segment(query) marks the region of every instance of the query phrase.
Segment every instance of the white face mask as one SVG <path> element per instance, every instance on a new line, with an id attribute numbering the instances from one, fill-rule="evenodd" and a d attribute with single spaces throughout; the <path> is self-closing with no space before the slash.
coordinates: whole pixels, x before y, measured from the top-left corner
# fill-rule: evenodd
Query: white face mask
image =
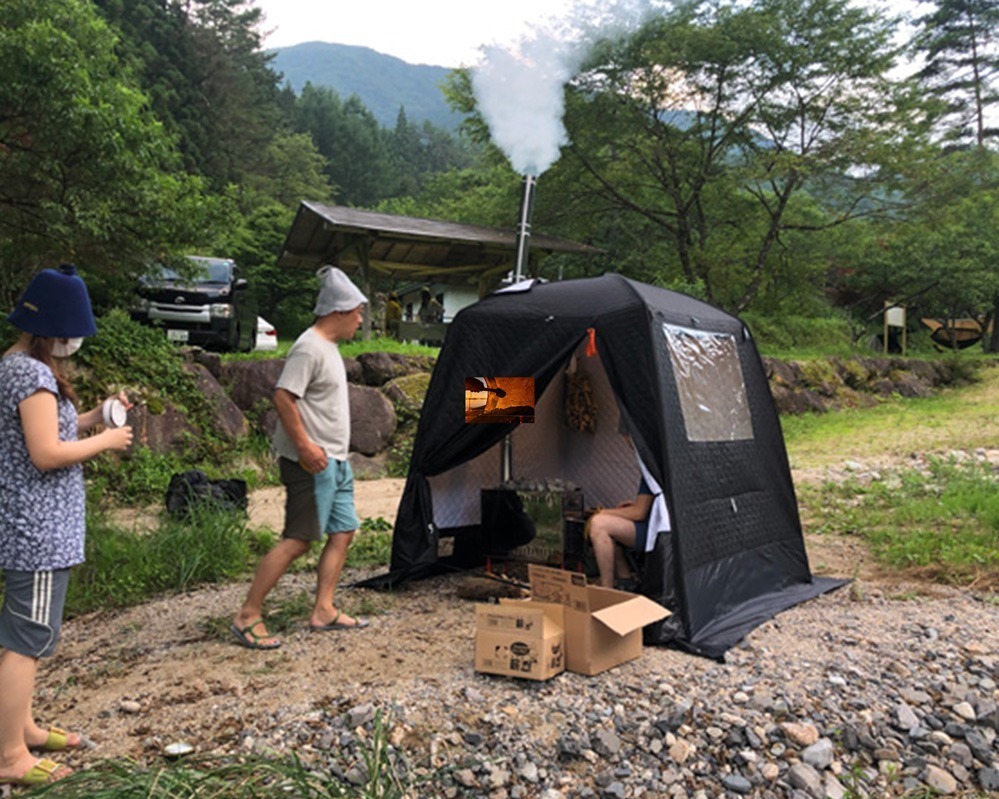
<path id="1" fill-rule="evenodd" d="M 69 357 L 79 350 L 83 342 L 83 338 L 71 338 L 67 339 L 58 339 L 53 343 L 52 354 L 54 357 L 63 358 Z"/>

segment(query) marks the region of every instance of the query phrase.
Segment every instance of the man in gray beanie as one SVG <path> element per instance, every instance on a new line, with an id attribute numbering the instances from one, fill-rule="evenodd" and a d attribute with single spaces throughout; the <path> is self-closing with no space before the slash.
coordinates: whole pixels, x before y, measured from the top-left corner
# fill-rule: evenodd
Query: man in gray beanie
<path id="1" fill-rule="evenodd" d="M 367 621 L 347 616 L 335 604 L 334 595 L 358 522 L 353 497 L 353 477 L 348 460 L 350 417 L 346 371 L 337 343 L 352 338 L 360 325 L 367 298 L 340 269 L 326 265 L 319 270 L 320 289 L 315 309 L 316 321 L 294 342 L 276 386 L 273 400 L 279 419 L 273 442 L 286 495 L 285 522 L 282 540 L 261 560 L 246 599 L 230 627 L 241 645 L 254 649 L 274 649 L 281 643 L 268 633 L 261 610 L 266 597 L 293 561 L 308 551 L 312 542 L 326 537 L 318 568 L 317 592 L 309 626 L 314 631 L 353 630 L 369 626 Z"/>

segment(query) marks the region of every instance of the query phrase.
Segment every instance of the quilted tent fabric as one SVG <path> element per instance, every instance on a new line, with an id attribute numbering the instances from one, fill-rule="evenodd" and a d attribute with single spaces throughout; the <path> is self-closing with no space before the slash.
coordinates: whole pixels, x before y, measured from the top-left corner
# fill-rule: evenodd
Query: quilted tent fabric
<path id="1" fill-rule="evenodd" d="M 511 440 L 513 477 L 558 479 L 582 486 L 588 506 L 635 494 L 639 476 L 635 452 L 663 491 L 671 520 L 671 531 L 659 535 L 645 561 L 641 592 L 673 610 L 672 617 L 646 628 L 646 643 L 672 645 L 716 659 L 758 624 L 787 608 L 845 583 L 810 574 L 784 442 L 761 359 L 746 326 L 733 315 L 688 296 L 607 274 L 602 277 L 534 285 L 525 290 L 494 293 L 454 317 L 429 384 L 394 532 L 390 572 L 372 583 L 392 584 L 438 572 L 453 559 L 440 555 L 442 539 L 451 538 L 461 566 L 470 566 L 469 555 L 483 555 L 479 492 L 500 482 L 503 438 Z M 465 424 L 463 397 L 465 377 L 474 375 L 533 377 L 537 402 L 535 423 L 516 426 Z M 558 417 L 569 370 L 587 371 L 598 411 L 594 432 L 572 430 Z M 627 429 L 632 444 L 624 445 L 617 428 Z"/>

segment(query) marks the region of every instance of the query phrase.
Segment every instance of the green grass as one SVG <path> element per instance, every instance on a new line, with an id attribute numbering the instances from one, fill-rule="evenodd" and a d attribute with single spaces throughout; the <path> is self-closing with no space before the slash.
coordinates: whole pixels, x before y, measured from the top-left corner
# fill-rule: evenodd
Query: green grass
<path id="1" fill-rule="evenodd" d="M 147 531 L 126 530 L 99 513 L 88 514 L 85 563 L 73 569 L 67 597 L 67 615 L 74 615 L 100 609 L 136 605 L 159 594 L 182 592 L 202 584 L 220 582 L 247 573 L 256 554 L 270 547 L 273 538 L 266 532 L 251 533 L 247 530 L 245 513 L 222 510 L 208 506 L 196 508 L 189 522 L 163 517 L 158 527 Z"/>
<path id="2" fill-rule="evenodd" d="M 439 348 L 403 342 L 390 337 L 374 337 L 366 342 L 359 334 L 352 340 L 340 343 L 339 350 L 343 356 L 355 358 L 360 354 L 370 352 L 384 352 L 408 355 L 437 357 L 439 353 Z M 226 353 L 221 355 L 223 362 L 232 361 L 260 360 L 285 357 L 294 340 L 290 339 L 279 340 L 276 351 L 241 353 Z"/>
<path id="3" fill-rule="evenodd" d="M 387 566 L 390 560 L 392 539 L 392 525 L 380 516 L 375 519 L 367 517 L 362 520 L 360 529 L 355 536 L 347 555 L 346 565 L 353 568 L 379 566 Z"/>
<path id="4" fill-rule="evenodd" d="M 408 355 L 437 357 L 439 353 L 439 348 L 403 342 L 387 337 L 375 337 L 367 341 L 363 340 L 358 336 L 348 342 L 341 343 L 339 348 L 342 356 L 355 358 L 360 354 L 370 352 L 384 352 Z"/>
<path id="5" fill-rule="evenodd" d="M 367 781 L 356 787 L 339 781 L 331 770 L 322 766 L 313 767 L 296 756 L 287 758 L 247 756 L 237 758 L 201 757 L 187 758 L 175 763 L 163 761 L 147 767 L 132 761 L 105 761 L 51 784 L 32 790 L 30 796 L 44 796 L 53 799 L 286 799 L 402 799 L 409 794 L 410 787 L 388 743 L 388 724 L 379 712 L 374 720 L 372 732 L 358 762 L 352 765 Z"/>
<path id="6" fill-rule="evenodd" d="M 883 472 L 879 480 L 861 482 L 855 479 L 840 483 L 827 482 L 821 485 L 800 485 L 798 491 L 803 511 L 809 516 L 811 530 L 828 534 L 858 536 L 868 544 L 880 564 L 892 570 L 905 572 L 938 582 L 992 589 L 999 587 L 999 477 L 991 466 L 974 461 L 931 459 L 927 470 L 901 469 Z"/>
<path id="7" fill-rule="evenodd" d="M 854 457 L 900 456 L 910 453 L 954 449 L 974 449 L 982 444 L 982 431 L 993 424 L 995 409 L 993 403 L 999 388 L 999 369 L 988 369 L 983 372 L 983 380 L 979 385 L 943 390 L 934 397 L 910 399 L 888 398 L 869 408 L 848 408 L 821 414 L 784 415 L 779 419 L 792 462 L 795 466 L 821 465 Z"/>

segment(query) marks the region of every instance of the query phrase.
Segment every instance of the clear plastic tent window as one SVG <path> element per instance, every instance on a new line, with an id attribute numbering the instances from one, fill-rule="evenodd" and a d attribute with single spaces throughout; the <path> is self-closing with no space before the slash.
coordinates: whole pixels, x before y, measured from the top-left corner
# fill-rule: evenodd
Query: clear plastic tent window
<path id="1" fill-rule="evenodd" d="M 753 438 L 752 424 L 747 400 L 747 394 L 735 338 L 731 334 L 712 333 L 664 324 L 663 330 L 672 363 L 688 440 L 704 442 L 748 440 Z"/>

